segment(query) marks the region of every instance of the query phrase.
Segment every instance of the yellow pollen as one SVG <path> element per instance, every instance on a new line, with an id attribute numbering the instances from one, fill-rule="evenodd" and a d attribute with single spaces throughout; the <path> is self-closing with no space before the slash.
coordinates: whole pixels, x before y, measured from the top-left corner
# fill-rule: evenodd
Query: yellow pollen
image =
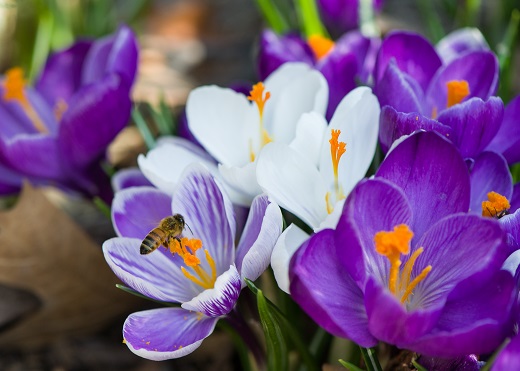
<path id="1" fill-rule="evenodd" d="M 317 60 L 319 60 L 328 55 L 333 48 L 335 44 L 332 40 L 323 36 L 319 35 L 312 35 L 308 38 L 307 42 L 314 54 Z"/>
<path id="2" fill-rule="evenodd" d="M 498 193 L 494 192 L 490 192 L 487 194 L 488 200 L 482 202 L 482 216 L 487 217 L 499 217 L 504 215 L 510 208 L 510 204 L 506 197 L 503 196 Z"/>
<path id="3" fill-rule="evenodd" d="M 327 192 L 325 196 L 326 206 L 328 215 L 329 214 L 333 213 L 334 207 L 330 199 L 331 194 L 329 193 L 331 192 Z"/>
<path id="4" fill-rule="evenodd" d="M 337 130 L 331 129 L 331 139 L 329 139 L 332 164 L 334 177 L 334 187 L 336 198 L 336 202 L 340 200 L 346 198 L 341 187 L 339 184 L 338 175 L 338 170 L 339 162 L 341 158 L 346 151 L 346 142 L 339 142 L 339 135 L 341 134 L 341 130 Z"/>
<path id="5" fill-rule="evenodd" d="M 404 304 L 409 298 L 416 286 L 427 277 L 432 268 L 428 266 L 410 282 L 412 270 L 418 257 L 424 250 L 422 247 L 417 249 L 410 257 L 399 275 L 399 271 L 402 263 L 400 259 L 401 254 L 406 255 L 410 254 L 410 242 L 413 237 L 413 233 L 406 224 L 402 224 L 394 227 L 393 231 L 381 231 L 376 233 L 374 237 L 375 247 L 376 251 L 381 255 L 385 256 L 389 260 L 390 264 L 389 278 L 388 287 L 391 293 L 399 299 Z"/>
<path id="6" fill-rule="evenodd" d="M 4 83 L 4 92 L 3 99 L 6 101 L 14 101 L 18 102 L 34 125 L 35 129 L 42 133 L 48 133 L 49 131 L 37 113 L 31 105 L 25 94 L 24 89 L 27 82 L 24 78 L 23 70 L 19 67 L 10 68 L 6 73 Z"/>
<path id="7" fill-rule="evenodd" d="M 206 261 L 212 273 L 208 274 L 202 267 L 200 258 L 196 256 L 196 252 L 203 247 L 201 239 L 191 239 L 184 237 L 179 240 L 175 239 L 171 240 L 168 247 L 170 252 L 173 254 L 178 254 L 183 260 L 186 267 L 181 266 L 181 270 L 186 278 L 205 289 L 213 288 L 217 277 L 216 265 L 208 250 L 204 250 Z M 187 267 L 192 271 L 188 271 Z"/>
<path id="8" fill-rule="evenodd" d="M 447 89 L 447 108 L 452 107 L 453 105 L 461 103 L 470 93 L 469 85 L 466 80 L 462 80 L 458 81 L 457 80 L 453 80 L 446 83 Z"/>
<path id="9" fill-rule="evenodd" d="M 263 120 L 263 116 L 264 108 L 265 104 L 270 97 L 270 92 L 265 91 L 264 83 L 260 82 L 255 84 L 250 92 L 250 95 L 248 96 L 248 100 L 255 102 L 258 108 L 259 116 L 259 123 L 260 145 L 260 149 L 272 141 L 272 139 L 264 127 Z M 249 145 L 250 161 L 253 163 L 256 157 L 253 147 L 253 143 L 250 138 Z"/>

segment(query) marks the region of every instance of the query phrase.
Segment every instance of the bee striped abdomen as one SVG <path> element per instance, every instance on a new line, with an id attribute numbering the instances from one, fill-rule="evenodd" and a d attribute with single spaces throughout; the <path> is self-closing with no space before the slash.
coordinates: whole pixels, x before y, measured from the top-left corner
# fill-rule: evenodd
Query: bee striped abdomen
<path id="1" fill-rule="evenodd" d="M 147 235 L 142 242 L 140 246 L 140 254 L 144 255 L 152 252 L 156 250 L 162 244 L 166 244 L 167 233 L 160 228 L 156 228 L 151 231 Z"/>

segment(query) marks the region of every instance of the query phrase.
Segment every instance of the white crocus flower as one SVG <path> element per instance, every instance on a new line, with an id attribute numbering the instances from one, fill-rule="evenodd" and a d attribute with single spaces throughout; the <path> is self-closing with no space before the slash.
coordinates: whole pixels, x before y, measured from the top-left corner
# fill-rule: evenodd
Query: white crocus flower
<path id="1" fill-rule="evenodd" d="M 365 176 L 375 153 L 377 143 L 380 107 L 377 99 L 368 87 L 358 87 L 345 96 L 338 106 L 328 126 L 322 116 L 313 113 L 304 115 L 298 123 L 296 137 L 290 144 L 278 143 L 270 143 L 265 146 L 258 160 L 257 171 L 258 183 L 272 200 L 298 217 L 315 231 L 326 228 L 335 228 L 345 199 L 357 182 Z M 288 265 L 293 253 L 306 238 L 303 231 L 295 226 L 284 231 L 273 253 L 272 264 L 279 286 L 287 293 L 289 288 L 288 273 Z"/>
<path id="2" fill-rule="evenodd" d="M 202 145 L 219 163 L 219 172 L 229 187 L 241 195 L 232 201 L 248 207 L 252 199 L 262 192 L 256 180 L 256 161 L 262 148 L 269 142 L 291 143 L 295 137 L 297 124 L 303 114 L 314 111 L 324 115 L 328 99 L 328 86 L 322 74 L 303 63 L 286 63 L 267 78 L 264 83 L 255 84 L 249 98 L 230 89 L 213 86 L 207 86 L 194 89 L 188 97 L 186 108 L 189 129 Z"/>

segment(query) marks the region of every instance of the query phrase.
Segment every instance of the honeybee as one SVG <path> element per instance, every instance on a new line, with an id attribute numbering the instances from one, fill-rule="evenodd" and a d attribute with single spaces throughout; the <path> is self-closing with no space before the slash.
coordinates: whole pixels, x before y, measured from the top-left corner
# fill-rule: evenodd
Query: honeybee
<path id="1" fill-rule="evenodd" d="M 186 224 L 183 216 L 179 214 L 174 214 L 176 215 L 166 217 L 161 220 L 158 226 L 149 232 L 140 245 L 140 254 L 144 255 L 149 254 L 157 249 L 161 245 L 168 247 L 171 239 L 175 239 L 180 242 L 179 236 L 182 232 L 187 224 Z"/>

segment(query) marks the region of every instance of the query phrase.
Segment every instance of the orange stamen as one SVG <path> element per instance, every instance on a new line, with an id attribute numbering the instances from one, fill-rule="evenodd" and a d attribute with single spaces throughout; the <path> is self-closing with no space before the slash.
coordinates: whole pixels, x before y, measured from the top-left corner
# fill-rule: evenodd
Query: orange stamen
<path id="1" fill-rule="evenodd" d="M 265 104 L 270 97 L 270 92 L 265 92 L 265 96 L 264 94 L 265 88 L 264 83 L 260 82 L 256 84 L 255 84 L 250 92 L 250 94 L 247 99 L 256 103 L 259 111 L 260 117 L 264 116 L 263 115 L 263 111 Z"/>
<path id="2" fill-rule="evenodd" d="M 506 197 L 503 196 L 498 193 L 494 192 L 490 192 L 487 194 L 488 200 L 482 202 L 482 216 L 487 217 L 496 217 L 501 215 L 509 210 L 510 204 Z"/>
<path id="3" fill-rule="evenodd" d="M 335 44 L 331 39 L 324 37 L 320 35 L 312 35 L 308 38 L 307 42 L 314 54 L 317 60 L 319 60 L 328 55 L 333 48 Z"/>
<path id="4" fill-rule="evenodd" d="M 447 87 L 447 108 L 452 107 L 453 105 L 461 103 L 470 93 L 469 85 L 466 80 L 462 80 L 458 81 L 457 80 L 453 80 L 446 83 Z"/>

